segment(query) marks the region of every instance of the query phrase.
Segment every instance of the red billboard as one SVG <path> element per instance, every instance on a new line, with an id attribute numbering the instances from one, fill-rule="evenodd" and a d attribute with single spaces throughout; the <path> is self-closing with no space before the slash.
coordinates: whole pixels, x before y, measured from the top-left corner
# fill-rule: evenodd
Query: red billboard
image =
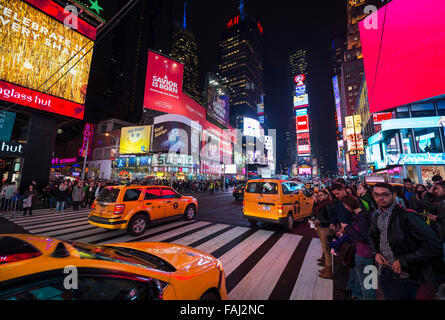
<path id="1" fill-rule="evenodd" d="M 420 5 L 418 0 L 394 0 L 360 23 L 360 31 L 364 60 L 365 72 L 368 89 L 368 96 L 371 114 L 399 106 L 441 95 L 445 93 L 445 32 L 445 2 L 441 0 L 422 0 Z"/>
<path id="2" fill-rule="evenodd" d="M 311 153 L 310 140 L 310 136 L 309 132 L 305 133 L 301 133 L 297 134 L 297 151 L 298 155 L 306 155 Z"/>
<path id="3" fill-rule="evenodd" d="M 298 115 L 298 111 L 296 117 L 296 129 L 297 133 L 308 132 L 309 132 L 309 117 L 307 111 L 306 111 L 304 115 Z"/>
<path id="4" fill-rule="evenodd" d="M 144 108 L 150 109 L 167 113 L 182 114 L 180 110 L 183 106 L 181 105 L 183 96 L 182 92 L 183 74 L 184 66 L 180 63 L 149 50 L 145 90 L 144 104 Z"/>

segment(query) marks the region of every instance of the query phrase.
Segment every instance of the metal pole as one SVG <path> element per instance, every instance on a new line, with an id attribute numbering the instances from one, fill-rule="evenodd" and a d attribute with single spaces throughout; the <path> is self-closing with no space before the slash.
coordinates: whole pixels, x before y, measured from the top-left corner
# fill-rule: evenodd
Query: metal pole
<path id="1" fill-rule="evenodd" d="M 89 144 L 89 138 L 87 141 L 86 151 L 85 149 L 84 159 L 82 175 L 82 181 L 86 180 L 85 179 L 85 174 L 87 158 L 88 154 Z"/>

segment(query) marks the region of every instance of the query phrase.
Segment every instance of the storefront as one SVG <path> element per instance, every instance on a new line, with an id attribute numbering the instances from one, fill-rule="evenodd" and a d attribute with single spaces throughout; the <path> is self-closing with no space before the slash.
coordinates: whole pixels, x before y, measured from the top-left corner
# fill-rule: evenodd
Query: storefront
<path id="1" fill-rule="evenodd" d="M 144 179 L 153 174 L 151 166 L 152 162 L 152 156 L 136 156 L 126 155 L 112 161 L 112 172 L 111 170 L 110 180 L 115 181 L 131 179 L 130 180 L 138 179 L 139 180 Z"/>
<path id="2" fill-rule="evenodd" d="M 0 173 L 2 178 L 2 182 L 11 182 L 16 183 L 16 187 L 20 187 L 20 183 L 21 179 L 23 162 L 24 162 L 23 155 L 23 151 L 24 145 L 10 142 L 0 142 Z"/>
<path id="3" fill-rule="evenodd" d="M 71 158 L 53 158 L 51 162 L 52 166 L 51 165 L 50 178 L 51 180 L 63 178 L 61 179 L 76 179 L 80 178 L 83 166 L 81 159 L 77 157 Z"/>

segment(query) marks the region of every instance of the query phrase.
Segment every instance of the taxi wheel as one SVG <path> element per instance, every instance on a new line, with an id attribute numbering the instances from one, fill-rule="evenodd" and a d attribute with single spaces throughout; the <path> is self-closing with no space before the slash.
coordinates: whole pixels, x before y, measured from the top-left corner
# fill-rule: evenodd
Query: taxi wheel
<path id="1" fill-rule="evenodd" d="M 128 230 L 131 235 L 134 236 L 139 236 L 143 234 L 147 230 L 149 222 L 146 216 L 142 214 L 138 214 L 132 218 L 128 226 Z"/>
<path id="2" fill-rule="evenodd" d="M 214 293 L 210 291 L 206 292 L 200 299 L 201 300 L 220 300 L 218 296 Z"/>
<path id="3" fill-rule="evenodd" d="M 252 219 L 248 219 L 249 222 L 252 227 L 257 227 L 258 225 L 257 226 L 257 221 Z"/>
<path id="4" fill-rule="evenodd" d="M 294 221 L 293 217 L 291 213 L 289 213 L 286 220 L 285 225 L 286 230 L 288 231 L 292 231 L 294 227 Z"/>
<path id="5" fill-rule="evenodd" d="M 186 208 L 184 216 L 185 220 L 190 221 L 194 219 L 196 214 L 196 209 L 194 205 L 190 205 Z"/>

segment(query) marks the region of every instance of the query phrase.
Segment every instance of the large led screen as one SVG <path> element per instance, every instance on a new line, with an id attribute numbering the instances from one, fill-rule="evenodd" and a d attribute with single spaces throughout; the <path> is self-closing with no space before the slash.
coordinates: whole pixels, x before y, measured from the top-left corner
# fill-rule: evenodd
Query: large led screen
<path id="1" fill-rule="evenodd" d="M 0 64 L 0 99 L 10 102 L 55 113 L 82 119 L 91 63 L 94 42 L 85 35 L 94 38 L 95 32 L 91 27 L 79 19 L 77 31 L 67 28 L 63 25 L 64 9 L 48 0 L 29 0 L 36 8 L 24 1 L 16 0 L 0 0 Z M 45 14 L 37 8 L 45 10 Z"/>
<path id="2" fill-rule="evenodd" d="M 445 94 L 445 31 L 445 2 L 441 0 L 394 0 L 360 23 L 360 30 L 370 108 L 371 113 L 378 112 L 402 105 Z M 372 28 L 374 22 L 377 29 Z"/>

